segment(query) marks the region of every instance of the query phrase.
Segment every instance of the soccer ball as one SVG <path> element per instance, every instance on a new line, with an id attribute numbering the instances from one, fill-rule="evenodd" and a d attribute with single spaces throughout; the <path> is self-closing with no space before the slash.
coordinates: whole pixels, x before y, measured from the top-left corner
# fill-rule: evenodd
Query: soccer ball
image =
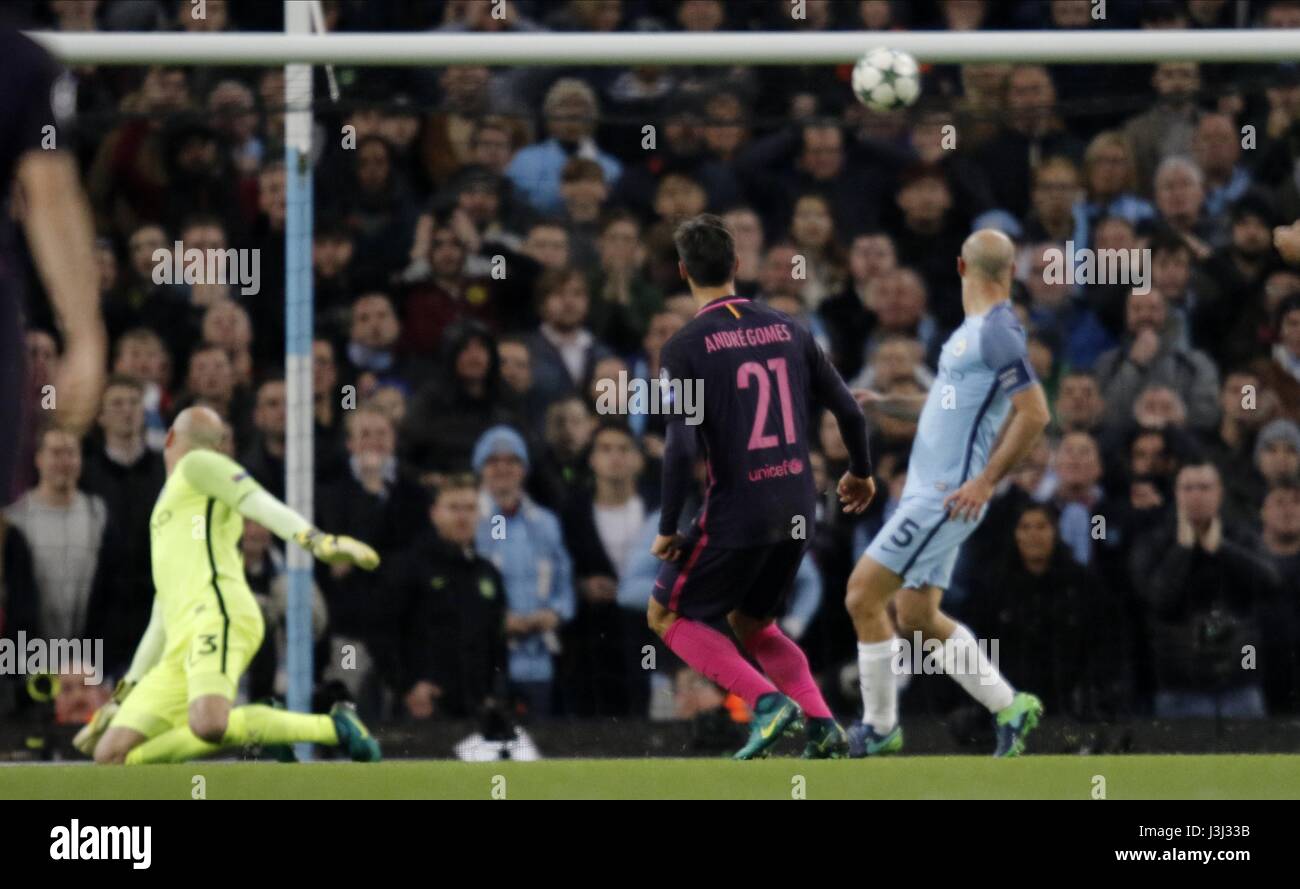
<path id="1" fill-rule="evenodd" d="M 904 52 L 887 48 L 877 48 L 866 53 L 854 66 L 851 81 L 854 94 L 861 103 L 874 111 L 885 112 L 909 106 L 915 102 L 920 93 L 920 78 L 918 64 L 912 56 Z"/>

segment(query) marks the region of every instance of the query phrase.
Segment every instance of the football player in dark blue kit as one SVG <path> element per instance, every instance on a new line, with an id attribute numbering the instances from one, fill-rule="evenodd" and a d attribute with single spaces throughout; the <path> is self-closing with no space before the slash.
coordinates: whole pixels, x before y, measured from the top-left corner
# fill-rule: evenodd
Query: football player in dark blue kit
<path id="1" fill-rule="evenodd" d="M 837 491 L 846 512 L 860 513 L 874 496 L 865 419 L 858 404 L 809 333 L 788 316 L 734 293 L 736 261 L 733 237 L 718 217 L 703 215 L 683 223 L 675 234 L 680 270 L 698 304 L 697 315 L 663 346 L 661 387 L 674 395 L 667 419 L 660 529 L 651 551 L 663 561 L 647 613 L 650 625 L 689 666 L 744 699 L 754 713 L 749 740 L 735 758 L 761 757 L 777 739 L 805 718 L 808 734 L 805 757 L 828 758 L 845 754 L 847 737 L 826 706 L 802 651 L 773 622 L 782 612 L 814 522 L 817 495 L 808 454 L 820 406 L 836 417 L 852 459 Z M 696 455 L 704 458 L 709 473 L 705 500 L 686 533 L 677 534 L 682 504 L 692 483 Z M 739 642 L 763 669 L 756 670 L 727 637 L 708 624 L 725 617 Z M 683 393 L 696 394 L 695 405 Z"/>
<path id="2" fill-rule="evenodd" d="M 10 502 L 27 420 L 36 407 L 28 402 L 24 353 L 23 268 L 12 219 L 15 214 L 22 224 L 28 248 L 52 306 L 64 346 L 52 393 L 41 393 L 44 407 L 55 407 L 58 423 L 79 434 L 88 427 L 98 410 L 106 359 L 106 344 L 99 303 L 91 217 L 71 153 L 58 147 L 70 138 L 65 126 L 75 104 L 75 87 L 43 49 L 15 30 L 0 26 L 0 194 L 5 206 L 0 228 L 0 505 Z"/>

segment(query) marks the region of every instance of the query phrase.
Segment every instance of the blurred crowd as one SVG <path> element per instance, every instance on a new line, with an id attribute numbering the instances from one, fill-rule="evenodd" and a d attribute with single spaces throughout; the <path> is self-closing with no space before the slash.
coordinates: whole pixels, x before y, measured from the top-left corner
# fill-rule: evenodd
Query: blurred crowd
<path id="1" fill-rule="evenodd" d="M 470 716 L 492 703 L 524 716 L 688 716 L 720 705 L 721 696 L 656 646 L 643 617 L 657 564 L 648 551 L 657 522 L 663 418 L 597 402 L 603 380 L 657 378 L 661 346 L 695 314 L 671 245 L 674 225 L 705 210 L 723 215 L 737 237 L 739 294 L 764 300 L 811 329 L 851 386 L 893 395 L 928 391 L 939 346 L 963 317 L 954 257 L 972 227 L 999 227 L 1019 245 L 1014 301 L 1054 412 L 1050 431 L 1001 488 L 962 557 L 948 603 L 980 636 L 998 640 L 1002 672 L 1057 713 L 1098 721 L 1144 715 L 1261 717 L 1300 710 L 1300 272 L 1275 252 L 1272 229 L 1300 217 L 1300 66 L 1170 63 L 1148 66 L 974 64 L 924 67 L 923 100 L 903 113 L 870 113 L 851 96 L 847 65 L 336 69 L 337 102 L 317 68 L 312 245 L 315 520 L 322 528 L 368 540 L 385 559 L 377 575 L 318 566 L 314 620 L 318 684 L 345 688 L 372 717 L 417 719 Z M 30 437 L 31 471 L 5 512 L 0 627 L 5 636 L 105 638 L 110 673 L 126 664 L 150 614 L 149 515 L 165 476 L 159 449 L 171 416 L 192 403 L 213 406 L 231 425 L 229 451 L 273 494 L 284 496 L 288 398 L 284 374 L 287 199 L 282 68 L 74 67 L 78 124 L 63 146 L 77 154 L 96 216 L 101 302 L 113 349 L 98 426 L 83 440 L 51 428 Z M 325 3 L 329 30 L 467 32 L 1300 27 L 1300 2 L 1110 1 L 1100 22 L 1089 2 L 806 0 L 797 19 L 788 0 L 615 0 Z M 825 499 L 782 626 L 805 647 L 831 701 L 849 716 L 856 700 L 855 639 L 841 600 L 850 568 L 898 501 L 915 424 L 868 411 L 880 495 L 865 517 L 842 516 L 831 491 L 848 458 L 833 418 L 822 421 L 813 467 Z M 277 30 L 280 3 L 206 1 L 203 20 L 189 1 L 22 2 L 41 27 L 64 30 Z M 159 278 L 175 250 L 259 250 L 256 287 Z M 1052 272 L 1053 250 L 1147 250 L 1146 281 L 1104 284 Z M 281 628 L 287 584 L 281 543 L 251 524 L 242 543 L 249 582 Z M 32 279 L 27 341 L 33 414 L 60 361 L 60 340 Z M 271 633 L 248 678 L 252 699 L 284 691 L 284 631 Z M 947 712 L 950 684 L 917 680 L 904 693 L 903 707 Z"/>

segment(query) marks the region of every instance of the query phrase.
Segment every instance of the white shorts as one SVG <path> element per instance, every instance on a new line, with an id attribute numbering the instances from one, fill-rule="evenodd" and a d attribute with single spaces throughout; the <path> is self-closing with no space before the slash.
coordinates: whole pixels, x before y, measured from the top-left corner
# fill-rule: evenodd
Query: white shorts
<path id="1" fill-rule="evenodd" d="M 876 535 L 866 550 L 867 555 L 902 577 L 904 588 L 919 588 L 932 585 L 941 589 L 948 588 L 961 545 L 977 528 L 987 509 L 987 504 L 974 521 L 949 518 L 941 497 L 905 495 L 891 517 Z"/>

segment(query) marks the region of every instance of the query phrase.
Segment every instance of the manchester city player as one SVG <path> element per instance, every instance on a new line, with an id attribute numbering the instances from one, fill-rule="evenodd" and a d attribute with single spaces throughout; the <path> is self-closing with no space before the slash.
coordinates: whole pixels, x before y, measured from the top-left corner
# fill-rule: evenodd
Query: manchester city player
<path id="1" fill-rule="evenodd" d="M 274 747 L 300 742 L 342 746 L 355 761 L 377 761 L 380 749 L 348 705 L 336 705 L 330 716 L 293 713 L 258 704 L 232 708 L 240 678 L 260 646 L 264 632 L 262 615 L 245 578 L 239 546 L 245 516 L 329 563 L 348 563 L 371 571 L 380 559 L 371 547 L 352 538 L 325 534 L 262 488 L 242 467 L 217 451 L 227 433 L 222 419 L 211 408 L 196 406 L 180 412 L 168 433 L 164 454 L 168 477 L 150 518 L 153 579 L 157 591 L 152 618 L 116 698 L 121 705 L 104 707 L 78 739 L 79 748 L 93 747 L 96 762 L 136 764 L 182 762 L 229 748 L 259 744 Z"/>
<path id="2" fill-rule="evenodd" d="M 897 648 L 887 606 L 894 599 L 899 630 L 909 639 L 919 630 L 927 644 L 942 644 L 944 670 L 996 717 L 997 757 L 1023 753 L 1025 737 L 1037 724 L 1043 707 L 1034 695 L 1014 691 L 976 643 L 971 631 L 938 609 L 962 543 L 977 527 L 997 483 L 1026 455 L 1050 419 L 1045 395 L 1028 362 L 1025 333 L 1009 303 L 1014 245 L 1001 233 L 987 229 L 974 232 L 963 245 L 958 263 L 965 320 L 943 345 L 935 381 L 923 403 L 884 398 L 870 392 L 858 393 L 868 406 L 899 416 L 920 417 L 903 494 L 898 506 L 855 567 L 848 584 L 846 603 L 857 634 L 864 715 L 861 723 L 849 728 L 850 754 L 857 757 L 897 752 L 903 746 L 896 701 Z"/>

